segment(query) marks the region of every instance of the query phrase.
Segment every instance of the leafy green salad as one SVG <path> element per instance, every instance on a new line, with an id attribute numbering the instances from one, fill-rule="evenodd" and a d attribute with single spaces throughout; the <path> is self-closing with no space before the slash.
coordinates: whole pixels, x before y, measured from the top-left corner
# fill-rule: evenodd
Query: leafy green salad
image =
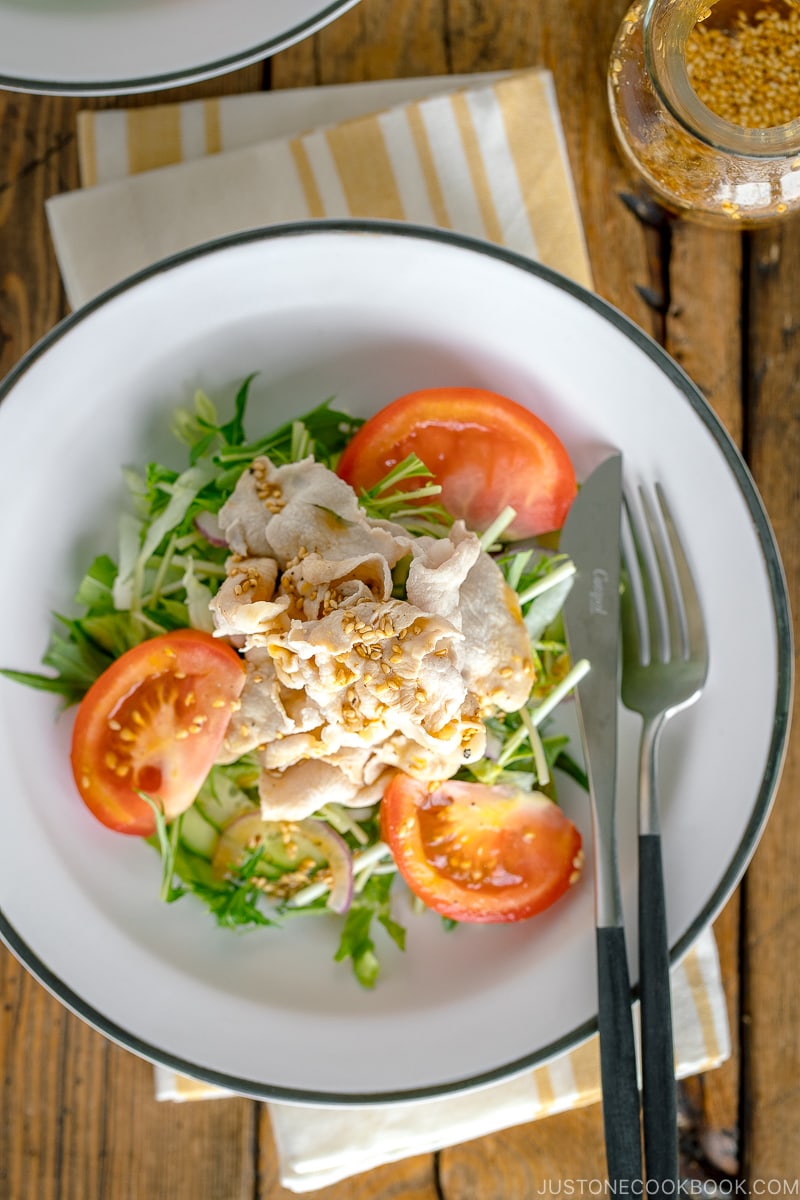
<path id="1" fill-rule="evenodd" d="M 376 455 L 381 475 L 367 486 L 341 477 L 345 449 L 370 444 L 371 424 L 337 409 L 331 400 L 253 440 L 245 428 L 252 375 L 241 384 L 227 420 L 205 393 L 174 413 L 172 429 L 188 455 L 181 472 L 156 463 L 124 470 L 131 505 L 120 517 L 117 555 L 100 555 L 90 564 L 74 598 L 77 615 L 56 614 L 41 673 L 4 669 L 10 679 L 55 693 L 77 712 L 71 757 L 77 791 L 95 817 L 117 834 L 141 837 L 162 858 L 161 898 L 170 904 L 190 895 L 228 930 L 283 926 L 301 915 L 337 923 L 336 961 L 349 962 L 359 983 L 372 988 L 379 976 L 376 923 L 404 950 L 407 933 L 397 913 L 431 910 L 448 930 L 464 922 L 511 921 L 530 917 L 563 895 L 580 871 L 580 835 L 556 804 L 555 771 L 586 782 L 562 735 L 553 731 L 552 715 L 587 666 L 570 663 L 560 612 L 574 572 L 551 536 L 513 540 L 514 505 L 502 504 L 489 524 L 477 530 L 447 498 L 447 461 L 420 436 L 398 461 Z M 401 910 L 396 902 L 402 890 L 412 903 Z"/>

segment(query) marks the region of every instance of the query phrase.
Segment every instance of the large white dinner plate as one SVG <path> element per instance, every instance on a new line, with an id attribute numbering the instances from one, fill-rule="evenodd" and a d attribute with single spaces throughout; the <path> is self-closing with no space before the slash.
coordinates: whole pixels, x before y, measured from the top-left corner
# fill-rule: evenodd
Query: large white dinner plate
<path id="1" fill-rule="evenodd" d="M 743 871 L 767 817 L 780 770 L 790 706 L 791 645 L 783 574 L 767 519 L 746 467 L 701 396 L 660 348 L 604 302 L 530 261 L 453 235 L 392 224 L 314 223 L 247 234 L 179 256 L 124 283 L 63 322 L 26 357 L 5 383 L 0 415 L 0 540 L 6 566 L 0 600 L 0 666 L 34 669 L 48 639 L 51 610 L 70 610 L 72 591 L 93 554 L 114 548 L 123 464 L 182 460 L 167 430 L 173 407 L 189 402 L 197 386 L 230 400 L 239 380 L 257 369 L 248 429 L 252 436 L 330 396 L 359 415 L 371 413 L 399 394 L 426 386 L 461 384 L 495 389 L 529 405 L 553 425 L 571 451 L 580 478 L 614 445 L 623 451 L 627 484 L 658 478 L 665 487 L 699 581 L 712 650 L 709 680 L 699 703 L 669 724 L 662 747 L 663 831 L 670 939 L 676 958 L 719 909 Z M 50 697 L 0 680 L 0 932 L 27 967 L 68 1006 L 108 1035 L 144 1056 L 252 1095 L 338 1103 L 435 1095 L 512 1074 L 579 1042 L 596 1027 L 591 868 L 566 898 L 540 917 L 513 927 L 462 927 L 447 934 L 436 917 L 407 915 L 408 952 L 380 940 L 383 973 L 375 992 L 360 991 L 346 967 L 331 962 L 338 937 L 333 919 L 294 920 L 285 928 L 237 935 L 220 929 L 191 897 L 167 908 L 158 900 L 159 862 L 150 848 L 96 824 L 75 794 L 68 762 L 69 724 Z M 620 712 L 621 867 L 632 953 L 635 946 L 635 770 L 637 718 Z M 590 845 L 586 795 L 564 780 L 560 798 Z"/>
<path id="2" fill-rule="evenodd" d="M 265 58 L 313 33 L 356 4 L 359 0 L 0 0 L 0 87 L 27 92 L 81 95 L 117 94 L 150 91 L 213 77 Z"/>

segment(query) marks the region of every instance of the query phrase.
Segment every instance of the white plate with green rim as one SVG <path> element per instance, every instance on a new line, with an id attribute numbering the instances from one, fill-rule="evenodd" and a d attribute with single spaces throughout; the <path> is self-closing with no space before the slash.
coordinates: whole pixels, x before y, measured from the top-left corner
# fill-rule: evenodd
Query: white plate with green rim
<path id="1" fill-rule="evenodd" d="M 774 797 L 787 738 L 792 680 L 791 636 L 784 576 L 769 522 L 744 462 L 701 395 L 664 351 L 611 306 L 547 269 L 498 248 L 441 231 L 370 222 L 317 222 L 246 233 L 172 258 L 117 286 L 58 326 L 22 360 L 0 388 L 0 535 L 7 575 L 0 597 L 0 666 L 34 670 L 48 640 L 52 610 L 69 611 L 76 584 L 94 554 L 114 550 L 122 465 L 182 461 L 168 430 L 172 409 L 189 401 L 197 387 L 230 401 L 239 380 L 256 370 L 247 430 L 266 430 L 332 395 L 355 414 L 367 414 L 417 387 L 456 384 L 489 388 L 528 404 L 557 430 L 583 479 L 610 445 L 622 450 L 627 482 L 659 478 L 686 540 L 709 627 L 712 666 L 699 703 L 669 722 L 662 748 L 663 841 L 672 955 L 681 956 L 729 897 L 755 848 Z M 436 916 L 407 914 L 408 950 L 378 941 L 383 971 L 374 992 L 360 991 L 346 966 L 332 961 L 339 933 L 327 916 L 239 936 L 220 929 L 191 897 L 167 908 L 158 900 L 159 862 L 150 849 L 97 824 L 76 796 L 68 761 L 70 720 L 50 697 L 0 679 L 0 933 L 14 953 L 62 1002 L 106 1035 L 146 1058 L 255 1097 L 342 1105 L 437 1096 L 512 1076 L 578 1044 L 597 1028 L 591 868 L 566 897 L 538 918 L 512 926 L 444 929 Z M 620 710 L 620 866 L 635 973 L 635 796 L 638 719 Z M 590 846 L 589 808 L 585 793 L 564 779 L 559 798 Z"/>
<path id="2" fill-rule="evenodd" d="M 352 0 L 139 0 L 0 0 L 0 87 L 25 92 L 83 96 L 148 92 L 211 78 L 264 59 L 314 33 L 358 2 Z"/>

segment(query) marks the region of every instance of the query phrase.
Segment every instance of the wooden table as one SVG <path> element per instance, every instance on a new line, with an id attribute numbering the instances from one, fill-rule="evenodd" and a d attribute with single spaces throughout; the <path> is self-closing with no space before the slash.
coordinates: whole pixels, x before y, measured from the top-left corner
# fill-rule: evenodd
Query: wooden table
<path id="1" fill-rule="evenodd" d="M 698 384 L 746 455 L 778 534 L 793 595 L 800 575 L 800 265 L 800 222 L 754 233 L 717 232 L 663 219 L 640 200 L 614 149 L 605 101 L 605 74 L 609 47 L 628 0 L 366 0 L 319 34 L 268 62 L 204 84 L 151 96 L 88 101 L 0 93 L 0 369 L 3 375 L 66 311 L 44 213 L 44 198 L 77 185 L 76 114 L 81 107 L 139 104 L 256 89 L 543 65 L 553 71 L 598 291 L 662 343 Z M 0 1200 L 276 1200 L 290 1196 L 278 1183 L 276 1158 L 266 1107 L 244 1099 L 173 1106 L 154 1102 L 152 1067 L 107 1041 L 67 1012 L 4 950 L 0 953 L 2 1097 L 0 1113 Z M 795 975 L 800 953 L 800 825 L 792 808 L 800 780 L 800 753 L 790 753 L 773 815 L 746 878 L 716 923 L 734 1043 L 727 1065 L 682 1087 L 686 1178 L 761 1181 L 784 1181 L 792 1189 L 800 1172 L 800 992 Z M 572 1181 L 598 1180 L 604 1167 L 601 1116 L 598 1105 L 371 1172 L 317 1194 L 327 1199 L 517 1200 Z M 747 688 L 747 646 L 742 646 L 742 688 Z"/>

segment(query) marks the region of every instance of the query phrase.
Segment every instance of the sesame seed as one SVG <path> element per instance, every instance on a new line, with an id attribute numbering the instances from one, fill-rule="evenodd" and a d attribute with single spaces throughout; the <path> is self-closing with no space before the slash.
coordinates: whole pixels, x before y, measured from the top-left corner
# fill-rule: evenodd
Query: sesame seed
<path id="1" fill-rule="evenodd" d="M 784 124 L 800 116 L 800 73 L 797 69 L 798 47 L 800 43 L 800 9 L 782 3 L 779 10 L 763 8 L 751 14 L 740 7 L 726 27 L 704 25 L 704 15 L 690 34 L 686 47 L 686 61 L 689 78 L 698 97 L 706 106 L 723 119 L 746 128 L 770 128 Z"/>

